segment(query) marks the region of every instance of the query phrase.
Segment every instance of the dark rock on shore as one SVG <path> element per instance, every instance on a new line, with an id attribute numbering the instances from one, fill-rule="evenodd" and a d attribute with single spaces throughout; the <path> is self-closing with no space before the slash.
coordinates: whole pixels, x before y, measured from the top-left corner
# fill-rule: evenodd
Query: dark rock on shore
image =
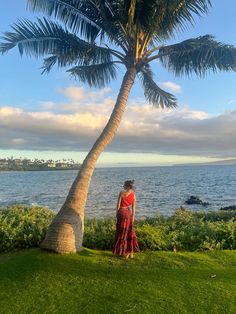
<path id="1" fill-rule="evenodd" d="M 228 211 L 232 210 L 236 210 L 236 205 L 231 205 L 233 206 L 228 206 L 220 208 L 220 210 L 230 210 Z"/>
<path id="2" fill-rule="evenodd" d="M 191 205 L 195 204 L 205 206 L 207 206 L 211 204 L 207 202 L 203 202 L 199 197 L 195 196 L 191 196 L 186 200 L 185 204 Z"/>

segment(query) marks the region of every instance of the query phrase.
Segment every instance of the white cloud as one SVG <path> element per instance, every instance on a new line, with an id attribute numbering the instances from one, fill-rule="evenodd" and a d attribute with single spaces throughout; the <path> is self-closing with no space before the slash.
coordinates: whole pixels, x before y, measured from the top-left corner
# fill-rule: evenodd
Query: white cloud
<path id="1" fill-rule="evenodd" d="M 166 82 L 161 82 L 158 84 L 162 85 L 160 86 L 167 89 L 171 91 L 171 92 L 180 93 L 181 93 L 182 89 L 181 86 L 173 82 L 169 81 L 164 81 Z"/>
<path id="2" fill-rule="evenodd" d="M 15 108 L 11 107 L 7 106 L 9 107 L 0 107 L 0 117 L 2 118 L 10 116 L 14 114 L 16 116 L 20 115 L 23 111 L 23 110 L 19 108 Z"/>
<path id="3" fill-rule="evenodd" d="M 25 139 L 21 138 L 13 138 L 12 141 L 13 144 L 21 145 L 27 143 L 27 141 Z"/>
<path id="4" fill-rule="evenodd" d="M 55 108 L 56 106 L 56 104 L 54 102 L 50 101 L 43 101 L 39 103 L 42 108 L 47 110 L 51 110 Z"/>
<path id="5" fill-rule="evenodd" d="M 77 103 L 82 101 L 85 102 L 94 101 L 96 102 L 104 99 L 106 96 L 111 90 L 110 88 L 104 88 L 100 90 L 96 91 L 89 91 L 82 87 L 70 86 L 72 87 L 63 88 L 58 90 L 59 92 L 63 94 L 68 98 L 70 102 L 74 103 L 75 102 Z"/>
<path id="6" fill-rule="evenodd" d="M 236 99 L 233 99 L 229 100 L 227 104 L 230 105 L 236 103 Z"/>
<path id="7" fill-rule="evenodd" d="M 216 116 L 210 116 L 207 112 L 192 110 L 185 105 L 174 110 L 167 109 L 163 110 L 154 108 L 146 103 L 137 103 L 133 100 L 128 104 L 116 137 L 107 150 L 113 151 L 128 152 L 150 152 L 162 154 L 177 154 L 227 157 L 236 155 L 235 137 L 236 131 L 236 111 L 228 111 Z M 54 112 L 44 111 L 26 111 L 21 108 L 5 107 L 0 107 L 0 148 L 50 150 L 88 150 L 101 132 L 109 118 L 115 101 L 109 98 L 109 90 L 90 92 L 82 88 L 76 88 L 60 90 L 69 98 L 65 104 L 55 104 L 61 111 Z M 61 109 L 66 106 L 75 108 L 69 112 Z"/>
<path id="8" fill-rule="evenodd" d="M 114 100 L 113 100 L 106 95 L 112 90 L 109 88 L 105 88 L 98 91 L 89 91 L 82 87 L 72 87 L 68 87 L 64 89 L 60 89 L 59 92 L 64 95 L 65 95 L 69 102 L 62 103 L 58 105 L 58 109 L 69 112 L 87 112 L 88 108 L 90 108 L 89 111 L 96 112 L 100 114 L 104 114 L 104 110 L 107 111 L 107 105 L 110 105 L 110 109 L 111 111 L 114 104 Z M 99 113 L 98 111 L 97 107 L 99 109 Z"/>
<path id="9" fill-rule="evenodd" d="M 75 101 L 76 102 L 83 100 L 87 97 L 86 96 L 85 89 L 82 87 L 78 87 L 73 86 L 63 89 L 59 89 L 58 91 L 63 94 L 73 102 Z"/>

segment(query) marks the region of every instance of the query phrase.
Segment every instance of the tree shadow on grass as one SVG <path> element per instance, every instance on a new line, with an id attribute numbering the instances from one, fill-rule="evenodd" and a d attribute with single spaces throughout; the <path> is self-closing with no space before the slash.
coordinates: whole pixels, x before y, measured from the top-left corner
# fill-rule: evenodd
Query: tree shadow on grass
<path id="1" fill-rule="evenodd" d="M 55 274 L 59 273 L 62 274 L 86 276 L 96 274 L 98 271 L 101 275 L 106 273 L 107 269 L 112 265 L 124 264 L 126 261 L 122 258 L 113 256 L 111 252 L 105 251 L 97 251 L 84 248 L 83 252 L 72 254 L 62 255 L 39 249 L 30 249 L 12 253 L 3 254 L 0 260 L 0 276 L 2 280 L 23 282 L 28 280 L 29 277 L 34 278 L 35 274 L 42 272 L 46 272 Z"/>
<path id="2" fill-rule="evenodd" d="M 214 293 L 227 297 L 230 288 L 235 281 L 232 268 L 225 267 L 217 270 L 216 277 L 212 278 L 208 268 L 194 269 L 188 259 L 188 254 L 180 253 L 153 252 L 135 255 L 135 260 L 126 260 L 121 257 L 113 256 L 111 252 L 85 249 L 79 254 L 60 255 L 36 249 L 31 249 L 12 254 L 11 258 L 0 261 L 0 276 L 1 280 L 0 287 L 8 292 L 15 293 L 20 298 L 24 290 L 29 291 L 22 295 L 25 299 L 27 294 L 34 290 L 34 295 L 41 298 L 41 304 L 45 304 L 53 298 L 54 302 L 59 302 L 63 308 L 65 301 L 81 308 L 86 307 L 85 313 L 90 313 L 93 301 L 99 307 L 97 313 L 102 313 L 103 309 L 111 307 L 120 309 L 127 304 L 127 295 L 129 295 L 128 304 L 128 309 L 133 309 L 136 303 L 140 313 L 149 309 L 153 311 L 155 304 L 164 308 L 171 305 L 173 313 L 177 313 L 178 305 L 176 301 L 186 303 L 186 295 L 190 290 L 193 297 L 198 301 L 200 297 L 203 297 L 206 289 L 211 291 L 209 298 L 214 299 Z M 184 263 L 185 268 L 183 269 L 178 263 Z M 171 263 L 177 262 L 177 266 L 172 264 Z M 186 255 L 187 264 L 185 260 Z"/>
<path id="3" fill-rule="evenodd" d="M 204 278 L 207 274 L 211 275 L 212 272 L 222 273 L 222 277 L 233 270 L 232 266 L 229 268 L 215 261 L 215 256 L 211 254 L 208 259 L 208 254 L 204 254 L 204 259 L 196 255 L 194 260 L 194 254 L 163 252 L 151 252 L 143 254 L 137 253 L 134 259 L 126 259 L 120 256 L 114 256 L 110 251 L 97 251 L 85 248 L 82 252 L 75 254 L 61 255 L 38 249 L 30 249 L 11 254 L 7 254 L 7 258 L 0 259 L 0 276 L 2 280 L 18 282 L 25 282 L 30 278 L 33 280 L 38 274 L 45 273 L 52 275 L 78 276 L 81 277 L 92 278 L 99 276 L 102 280 L 113 274 L 116 279 L 123 276 L 130 278 L 140 277 L 144 280 L 151 280 L 154 275 L 158 278 L 164 274 L 170 275 L 174 277 L 179 273 L 184 273 L 187 277 L 189 272 L 194 277 L 198 278 L 201 273 Z M 225 277 L 229 279 L 230 275 Z"/>

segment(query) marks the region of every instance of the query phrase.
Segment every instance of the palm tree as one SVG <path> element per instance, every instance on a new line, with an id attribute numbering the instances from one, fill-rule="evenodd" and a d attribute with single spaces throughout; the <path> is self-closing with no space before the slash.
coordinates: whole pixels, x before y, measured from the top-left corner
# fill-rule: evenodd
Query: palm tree
<path id="1" fill-rule="evenodd" d="M 195 74 L 201 77 L 210 72 L 236 70 L 236 49 L 232 46 L 218 42 L 210 35 L 189 39 L 179 43 L 170 45 L 166 44 L 177 31 L 183 31 L 188 24 L 194 24 L 195 17 L 206 14 L 211 6 L 211 0 L 28 0 L 28 8 L 34 12 L 42 12 L 46 17 L 33 22 L 23 19 L 12 25 L 13 31 L 5 33 L 4 40 L 0 47 L 0 52 L 4 53 L 17 46 L 21 55 L 24 53 L 31 57 L 44 57 L 43 73 L 49 72 L 53 66 L 66 67 L 68 72 L 83 83 L 87 83 L 91 87 L 103 87 L 116 78 L 119 66 L 124 66 L 125 72 L 113 111 L 108 122 L 85 159 L 77 176 L 62 207 L 49 228 L 46 237 L 41 246 L 46 249 L 66 253 L 79 251 L 82 245 L 84 218 L 84 210 L 90 181 L 98 158 L 113 138 L 121 121 L 131 89 L 137 76 L 141 80 L 146 98 L 153 106 L 171 108 L 177 106 L 177 100 L 173 95 L 163 90 L 155 83 L 151 65 L 152 60 L 156 60 L 177 76 Z"/>

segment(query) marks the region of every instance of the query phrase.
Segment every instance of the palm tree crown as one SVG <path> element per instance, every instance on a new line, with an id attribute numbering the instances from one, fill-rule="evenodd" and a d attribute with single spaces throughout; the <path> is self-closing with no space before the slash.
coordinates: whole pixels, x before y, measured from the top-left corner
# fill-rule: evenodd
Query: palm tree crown
<path id="1" fill-rule="evenodd" d="M 207 13 L 211 4 L 211 0 L 28 0 L 28 8 L 33 11 L 40 11 L 49 17 L 40 19 L 35 22 L 23 19 L 12 25 L 13 32 L 4 33 L 5 42 L 0 45 L 0 52 L 4 53 L 18 45 L 20 54 L 25 53 L 29 56 L 44 57 L 42 72 L 49 72 L 55 64 L 59 67 L 68 67 L 67 71 L 82 82 L 94 87 L 103 87 L 116 78 L 118 65 L 123 64 L 127 69 L 135 67 L 144 89 L 144 93 L 148 101 L 156 106 L 167 107 L 176 107 L 176 98 L 171 94 L 163 90 L 155 83 L 153 73 L 150 66 L 151 61 L 158 59 L 162 65 L 178 76 L 185 74 L 189 76 L 193 73 L 199 76 L 204 76 L 209 71 L 226 70 L 236 70 L 236 49 L 232 46 L 217 42 L 213 36 L 208 35 L 184 41 L 177 44 L 165 46 L 164 42 L 172 37 L 176 31 L 184 30 L 188 23 L 193 24 L 195 17 Z"/>

